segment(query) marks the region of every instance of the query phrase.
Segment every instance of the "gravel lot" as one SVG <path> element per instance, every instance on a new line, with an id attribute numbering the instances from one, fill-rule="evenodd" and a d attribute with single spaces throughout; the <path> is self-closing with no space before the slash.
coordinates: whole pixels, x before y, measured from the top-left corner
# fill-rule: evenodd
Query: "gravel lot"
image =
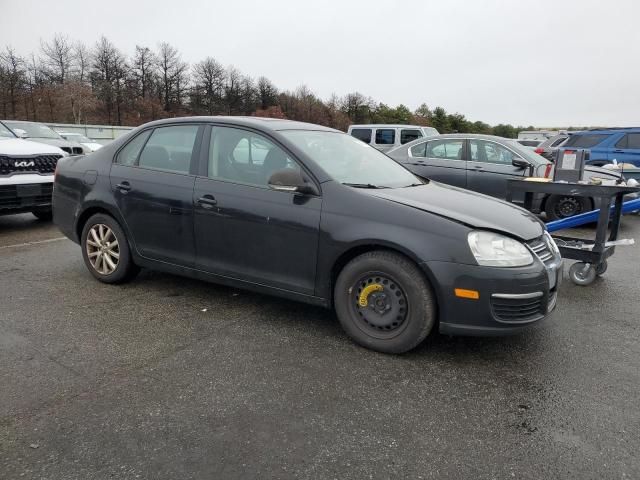
<path id="1" fill-rule="evenodd" d="M 401 356 L 387 356 L 357 347 L 345 337 L 331 311 L 159 273 L 144 272 L 132 283 L 117 287 L 98 284 L 85 269 L 78 247 L 61 236 L 54 226 L 23 216 L 0 217 L 0 478 L 86 479 L 369 478 L 640 478 L 640 330 L 638 266 L 640 246 L 619 248 L 604 278 L 587 288 L 564 283 L 555 315 L 544 327 L 519 337 L 482 339 L 432 336 L 417 351 Z M 640 238 L 640 217 L 625 218 L 621 236 Z"/>

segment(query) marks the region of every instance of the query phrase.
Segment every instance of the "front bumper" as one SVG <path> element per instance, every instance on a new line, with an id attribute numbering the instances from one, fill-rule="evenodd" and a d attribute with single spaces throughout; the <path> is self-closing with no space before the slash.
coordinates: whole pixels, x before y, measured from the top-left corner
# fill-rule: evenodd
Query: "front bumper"
<path id="1" fill-rule="evenodd" d="M 50 180 L 49 182 L 9 183 L 0 182 L 0 214 L 18 213 L 51 207 L 53 185 Z"/>
<path id="2" fill-rule="evenodd" d="M 534 264 L 526 267 L 510 268 L 487 267 L 436 261 L 423 263 L 423 267 L 434 277 L 437 284 L 439 323 L 439 329 L 441 333 L 453 335 L 478 335 L 487 336 L 515 334 L 539 324 L 554 310 L 556 303 L 557 291 L 562 279 L 562 259 L 558 257 L 545 264 L 536 260 Z M 479 292 L 479 299 L 462 298 L 455 295 L 455 289 L 475 290 Z"/>

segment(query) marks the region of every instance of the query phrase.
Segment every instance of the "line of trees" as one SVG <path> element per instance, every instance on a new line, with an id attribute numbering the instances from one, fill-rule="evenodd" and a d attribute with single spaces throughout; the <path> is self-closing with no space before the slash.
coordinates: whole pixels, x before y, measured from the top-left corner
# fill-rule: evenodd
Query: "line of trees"
<path id="1" fill-rule="evenodd" d="M 413 112 L 403 104 L 393 108 L 357 92 L 322 100 L 304 85 L 292 91 L 280 91 L 267 77 L 251 78 L 232 66 L 226 67 L 210 56 L 190 66 L 174 46 L 163 41 L 154 50 L 146 46 L 136 46 L 132 55 L 126 55 L 103 35 L 92 47 L 59 34 L 47 41 L 42 41 L 39 51 L 24 56 L 8 45 L 0 53 L 0 114 L 2 118 L 49 122 L 102 124 L 135 126 L 155 119 L 188 115 L 251 115 L 284 118 L 321 124 L 344 130 L 352 123 L 397 123 L 433 126 L 441 132 L 471 132 L 513 137 L 524 128 L 507 125 L 491 126 L 483 122 L 471 122 L 459 113 L 448 114 L 442 106 L 431 109 L 424 103 Z"/>

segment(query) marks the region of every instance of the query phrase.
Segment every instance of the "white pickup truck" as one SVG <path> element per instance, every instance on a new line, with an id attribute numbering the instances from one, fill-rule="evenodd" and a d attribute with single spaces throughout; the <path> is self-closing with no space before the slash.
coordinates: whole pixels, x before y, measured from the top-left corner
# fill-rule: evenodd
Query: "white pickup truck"
<path id="1" fill-rule="evenodd" d="M 7 128 L 0 124 L 0 215 L 28 212 L 32 212 L 37 218 L 50 221 L 52 214 L 51 208 L 54 174 L 58 160 L 67 154 L 59 148 L 51 145 L 38 143 L 18 138 Z"/>

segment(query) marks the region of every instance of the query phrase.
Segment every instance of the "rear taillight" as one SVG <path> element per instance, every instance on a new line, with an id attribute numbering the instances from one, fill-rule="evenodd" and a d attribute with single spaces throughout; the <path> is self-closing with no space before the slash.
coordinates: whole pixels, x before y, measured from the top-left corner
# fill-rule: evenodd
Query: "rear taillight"
<path id="1" fill-rule="evenodd" d="M 534 152 L 538 154 L 542 154 L 544 151 L 544 149 L 539 147 L 535 149 Z"/>
<path id="2" fill-rule="evenodd" d="M 552 164 L 550 163 L 548 163 L 545 168 L 544 177 L 545 178 L 549 178 L 552 168 Z"/>

